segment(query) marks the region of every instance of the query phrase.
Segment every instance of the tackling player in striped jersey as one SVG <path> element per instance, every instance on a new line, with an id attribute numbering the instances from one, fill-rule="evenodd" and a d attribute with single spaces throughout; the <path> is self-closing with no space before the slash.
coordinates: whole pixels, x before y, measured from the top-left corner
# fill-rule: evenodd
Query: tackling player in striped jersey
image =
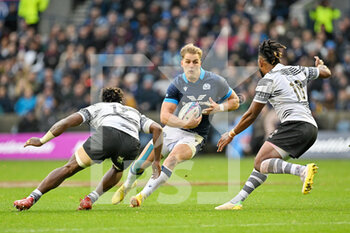
<path id="1" fill-rule="evenodd" d="M 160 173 L 160 152 L 162 148 L 163 138 L 162 127 L 152 120 L 141 114 L 135 109 L 122 104 L 123 94 L 121 88 L 104 88 L 102 91 L 102 102 L 86 107 L 54 124 L 44 137 L 40 138 L 34 137 L 29 139 L 24 146 L 41 146 L 50 140 L 60 135 L 68 128 L 77 126 L 85 122 L 90 124 L 91 127 L 96 130 L 76 152 L 64 166 L 56 169 L 51 172 L 28 197 L 14 202 L 14 205 L 19 211 L 28 209 L 38 201 L 42 195 L 59 186 L 64 180 L 94 163 L 100 163 L 109 157 L 113 163 L 112 168 L 105 174 L 102 180 L 96 189 L 82 200 L 78 209 L 91 209 L 93 203 L 101 195 L 117 184 L 121 178 L 123 171 L 128 165 L 123 163 L 129 163 L 135 159 L 139 153 L 140 142 L 139 141 L 139 131 L 141 130 L 146 133 L 152 133 L 155 159 L 152 165 L 153 169 L 153 177 L 158 177 Z"/>
<path id="2" fill-rule="evenodd" d="M 318 78 L 328 78 L 332 75 L 330 71 L 318 57 L 315 57 L 315 67 L 287 66 L 281 64 L 279 60 L 282 54 L 281 49 L 285 49 L 286 47 L 272 40 L 266 40 L 260 44 L 258 61 L 260 73 L 263 77 L 257 84 L 255 97 L 250 107 L 236 126 L 229 132 L 223 134 L 217 145 L 219 153 L 228 144 L 232 141 L 233 137 L 240 133 L 253 123 L 265 105 L 269 101 L 275 110 L 281 122 L 277 129 L 270 135 L 259 151 L 255 159 L 253 171 L 241 191 L 230 201 L 215 208 L 219 210 L 232 209 L 242 209 L 242 203 L 248 196 L 252 192 L 266 180 L 268 173 L 277 174 L 291 174 L 299 176 L 303 182 L 302 193 L 307 194 L 311 191 L 314 175 L 317 170 L 317 166 L 313 163 L 304 166 L 284 161 L 291 157 L 297 159 L 314 144 L 317 137 L 317 125 L 311 114 L 309 107 L 307 92 L 307 83 L 312 80 Z"/>

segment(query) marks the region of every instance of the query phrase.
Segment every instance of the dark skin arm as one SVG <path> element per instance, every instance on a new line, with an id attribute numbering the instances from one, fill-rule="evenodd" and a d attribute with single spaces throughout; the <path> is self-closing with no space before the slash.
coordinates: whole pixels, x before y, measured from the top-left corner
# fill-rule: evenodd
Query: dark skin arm
<path id="1" fill-rule="evenodd" d="M 235 133 L 238 134 L 243 131 L 251 125 L 255 120 L 258 116 L 264 107 L 266 105 L 264 104 L 253 101 L 250 106 L 246 113 L 244 114 L 239 122 L 234 128 Z M 234 138 L 229 136 L 229 132 L 225 132 L 221 137 L 221 138 L 217 144 L 218 150 L 217 148 L 217 152 L 221 152 L 227 144 L 228 145 L 233 139 Z"/>
<path id="2" fill-rule="evenodd" d="M 162 145 L 163 147 L 163 132 L 162 127 L 158 124 L 154 122 L 153 122 L 150 127 L 150 133 L 154 134 L 153 135 L 154 155 L 154 160 L 152 164 L 152 169 L 153 171 L 152 178 L 155 179 L 160 175 L 161 169 L 160 164 Z"/>
<path id="3" fill-rule="evenodd" d="M 323 60 L 319 59 L 319 57 L 317 56 L 313 57 L 315 58 L 315 65 L 319 70 L 319 78 L 325 79 L 330 77 L 331 76 L 331 72 L 327 66 L 325 65 L 324 64 Z"/>
<path id="4" fill-rule="evenodd" d="M 81 115 L 77 113 L 73 113 L 67 117 L 57 122 L 51 127 L 49 131 L 56 137 L 63 133 L 65 131 L 69 128 L 73 127 L 78 126 L 83 122 L 83 119 Z M 43 145 L 40 141 L 40 138 L 36 137 L 32 137 L 25 143 L 24 147 L 29 146 L 34 146 L 39 147 Z"/>

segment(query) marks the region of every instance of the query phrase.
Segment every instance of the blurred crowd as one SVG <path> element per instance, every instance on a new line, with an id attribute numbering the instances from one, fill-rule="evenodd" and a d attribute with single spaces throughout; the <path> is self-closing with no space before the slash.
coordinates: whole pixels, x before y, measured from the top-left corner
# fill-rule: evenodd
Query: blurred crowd
<path id="1" fill-rule="evenodd" d="M 296 1 L 278 0 L 217 0 L 213 1 L 175 0 L 137 0 L 133 1 L 119 0 L 92 0 L 84 24 L 52 25 L 49 35 L 41 34 L 21 17 L 17 17 L 18 6 L 15 2 L 8 5 L 8 15 L 0 21 L 0 113 L 15 113 L 23 117 L 19 130 L 46 131 L 56 119 L 58 112 L 68 114 L 90 104 L 94 94 L 100 87 L 109 85 L 120 86 L 125 90 L 125 103 L 138 108 L 143 112 L 159 110 L 163 97 L 172 77 L 181 70 L 179 66 L 181 58 L 179 51 L 185 43 L 193 43 L 203 49 L 205 58 L 202 67 L 223 75 L 242 99 L 241 111 L 246 110 L 254 95 L 258 72 L 256 72 L 258 47 L 260 42 L 268 38 L 274 39 L 288 46 L 282 63 L 306 66 L 313 66 L 314 56 L 318 54 L 332 70 L 334 76 L 329 80 L 317 80 L 311 83 L 309 89 L 310 105 L 313 112 L 322 112 L 330 110 L 350 110 L 350 15 L 341 15 L 339 10 L 331 8 L 327 1 L 322 1 L 311 11 L 305 11 L 307 21 L 304 25 L 295 17 L 290 16 L 289 6 Z M 133 56 L 128 61 L 124 54 L 143 54 L 147 57 Z M 328 10 L 333 13 L 326 20 L 322 10 Z M 123 55 L 111 57 L 106 55 Z"/>

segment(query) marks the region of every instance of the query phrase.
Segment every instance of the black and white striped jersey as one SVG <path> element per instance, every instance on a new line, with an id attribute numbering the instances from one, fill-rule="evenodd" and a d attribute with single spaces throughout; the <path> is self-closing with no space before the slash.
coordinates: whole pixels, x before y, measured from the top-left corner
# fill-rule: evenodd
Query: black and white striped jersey
<path id="1" fill-rule="evenodd" d="M 257 83 L 256 94 L 253 101 L 266 104 L 268 100 L 275 110 L 281 122 L 290 121 L 303 121 L 311 123 L 317 127 L 317 125 L 311 114 L 308 101 L 307 90 L 307 83 L 311 80 L 315 79 L 319 76 L 319 72 L 318 68 L 314 67 L 290 66 L 286 66 L 279 63 Z"/>
<path id="2" fill-rule="evenodd" d="M 143 115 L 135 109 L 115 102 L 110 103 L 105 102 L 101 102 L 95 104 L 79 110 L 78 112 L 83 118 L 83 122 L 87 122 L 92 128 L 96 129 L 102 126 L 107 126 L 115 128 L 124 132 L 139 140 L 139 131 L 141 130 L 146 133 L 149 133 L 149 127 L 154 121 L 150 119 Z"/>

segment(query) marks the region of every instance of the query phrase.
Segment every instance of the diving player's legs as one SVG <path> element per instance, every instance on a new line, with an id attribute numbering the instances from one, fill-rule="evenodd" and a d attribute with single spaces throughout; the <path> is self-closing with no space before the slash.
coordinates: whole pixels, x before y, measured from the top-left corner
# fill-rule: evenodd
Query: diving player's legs
<path id="1" fill-rule="evenodd" d="M 119 182 L 124 172 L 118 169 L 113 165 L 103 177 L 96 189 L 89 194 L 83 199 L 82 199 L 78 208 L 78 210 L 88 210 L 92 208 L 92 204 L 97 201 L 99 197 L 112 188 Z"/>
<path id="2" fill-rule="evenodd" d="M 56 169 L 51 172 L 39 185 L 37 189 L 43 194 L 57 187 L 66 179 L 70 177 L 79 171 L 83 170 L 84 168 L 79 166 L 79 165 L 76 160 L 76 156 L 74 154 L 67 163 L 62 167 Z"/>
<path id="3" fill-rule="evenodd" d="M 196 152 L 197 151 L 193 151 L 193 146 L 186 144 L 177 144 L 173 149 L 165 160 L 164 160 L 161 173 L 159 177 L 155 179 L 150 178 L 144 188 L 140 193 L 135 196 L 131 198 L 131 206 L 136 207 L 140 206 L 143 201 L 149 196 L 159 187 L 169 179 L 171 175 L 173 170 L 178 163 L 191 159 Z"/>
<path id="4" fill-rule="evenodd" d="M 152 163 L 154 159 L 154 153 L 152 140 L 150 140 L 150 141 L 139 156 L 132 164 L 129 170 L 127 178 L 124 183 L 116 192 L 113 196 L 112 199 L 112 204 L 117 204 L 121 202 L 129 191 L 136 186 L 136 179 L 142 175 L 145 169 L 149 167 Z"/>
<path id="5" fill-rule="evenodd" d="M 38 201 L 42 195 L 53 189 L 57 187 L 66 179 L 78 172 L 84 169 L 84 167 L 80 166 L 76 159 L 76 154 L 72 155 L 69 161 L 63 166 L 52 171 L 39 185 L 27 198 L 20 200 L 14 201 L 14 205 L 19 211 L 28 209 Z"/>

